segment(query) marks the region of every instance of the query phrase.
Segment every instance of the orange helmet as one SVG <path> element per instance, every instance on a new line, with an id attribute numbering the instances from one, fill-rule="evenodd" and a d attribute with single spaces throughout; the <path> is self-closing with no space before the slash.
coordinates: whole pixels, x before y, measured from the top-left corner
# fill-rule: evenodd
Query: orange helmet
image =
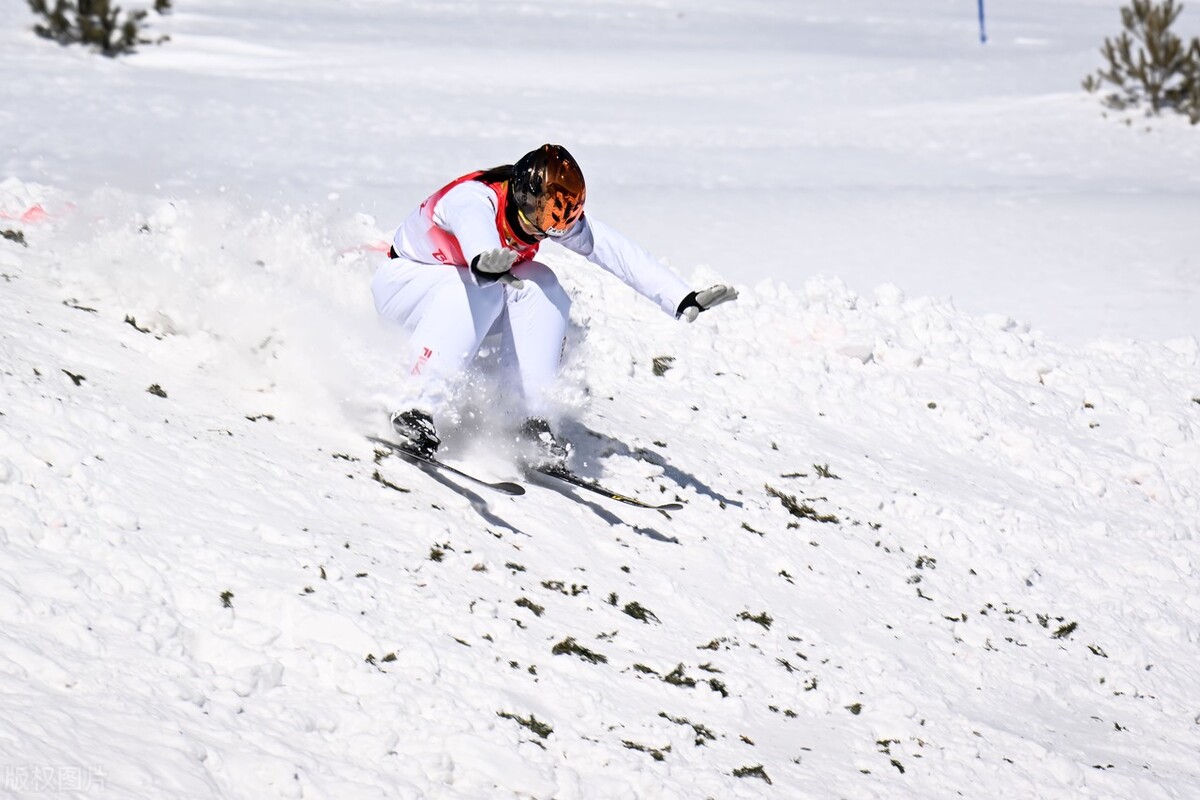
<path id="1" fill-rule="evenodd" d="M 558 145 L 546 144 L 526 154 L 513 166 L 509 189 L 518 212 L 529 225 L 539 233 L 552 237 L 563 236 L 582 216 L 586 194 L 583 174 L 576 161 L 564 147 Z"/>

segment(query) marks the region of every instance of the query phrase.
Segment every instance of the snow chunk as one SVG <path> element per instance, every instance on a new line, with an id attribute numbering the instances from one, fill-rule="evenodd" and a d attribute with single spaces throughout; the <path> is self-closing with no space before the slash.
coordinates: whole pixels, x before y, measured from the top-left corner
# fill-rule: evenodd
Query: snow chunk
<path id="1" fill-rule="evenodd" d="M 904 368 L 915 368 L 920 366 L 923 360 L 921 352 L 886 342 L 880 341 L 875 344 L 873 351 L 873 358 L 877 363 Z"/>
<path id="2" fill-rule="evenodd" d="M 128 531 L 139 530 L 140 524 L 137 515 L 130 509 L 120 505 L 109 503 L 100 503 L 95 509 L 98 517 L 104 522 L 119 530 Z"/>
<path id="3" fill-rule="evenodd" d="M 873 346 L 866 344 L 849 344 L 840 348 L 836 351 L 839 355 L 856 360 L 864 364 L 871 362 L 874 356 Z"/>
<path id="4" fill-rule="evenodd" d="M 841 279 L 828 276 L 815 276 L 807 280 L 804 285 L 804 294 L 811 303 L 817 304 L 824 303 L 831 307 L 851 310 L 856 307 L 858 298 L 856 293 L 852 292 Z"/>
<path id="5" fill-rule="evenodd" d="M 474 783 L 482 787 L 504 786 L 512 792 L 531 797 L 554 797 L 556 787 L 545 767 L 539 767 L 521 755 L 520 751 L 500 745 L 474 734 L 459 734 L 446 739 L 446 750 L 453 756 L 457 782 Z"/>
<path id="6" fill-rule="evenodd" d="M 904 303 L 905 295 L 902 289 L 894 283 L 886 283 L 878 286 L 874 289 L 874 296 L 876 304 L 881 307 L 898 307 Z"/>
<path id="7" fill-rule="evenodd" d="M 162 202 L 149 217 L 147 221 L 153 230 L 167 230 L 173 227 L 179 221 L 179 211 L 174 202 Z"/>
<path id="8" fill-rule="evenodd" d="M 983 321 L 986 326 L 993 329 L 1004 332 L 1012 331 L 1017 325 L 1016 321 L 1010 316 L 992 313 L 983 316 Z"/>
<path id="9" fill-rule="evenodd" d="M 0 219 L 22 219 L 27 222 L 34 221 L 27 217 L 33 209 L 44 209 L 44 205 L 48 202 L 51 196 L 50 188 L 33 183 L 26 183 L 11 176 L 0 183 Z"/>
<path id="10" fill-rule="evenodd" d="M 13 463 L 8 458 L 0 457 L 0 484 L 16 483 L 20 481 L 20 473 Z"/>
<path id="11" fill-rule="evenodd" d="M 1163 342 L 1164 347 L 1173 352 L 1188 359 L 1190 363 L 1196 363 L 1200 356 L 1200 343 L 1195 336 L 1190 336 L 1173 339 Z"/>

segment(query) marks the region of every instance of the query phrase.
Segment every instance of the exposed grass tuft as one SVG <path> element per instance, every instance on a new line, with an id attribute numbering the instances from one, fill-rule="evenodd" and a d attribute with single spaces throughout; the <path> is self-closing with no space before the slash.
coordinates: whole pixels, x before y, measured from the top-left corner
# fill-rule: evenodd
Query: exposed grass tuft
<path id="1" fill-rule="evenodd" d="M 1067 638 L 1079 627 L 1077 622 L 1072 621 L 1061 626 L 1051 636 L 1056 639 L 1062 639 Z"/>
<path id="2" fill-rule="evenodd" d="M 623 744 L 626 748 L 641 752 L 648 753 L 655 761 L 662 762 L 665 758 L 665 753 L 672 751 L 669 745 L 663 748 L 654 748 L 643 745 L 627 740 L 623 740 Z"/>
<path id="3" fill-rule="evenodd" d="M 716 741 L 716 735 L 708 728 L 704 724 L 693 723 L 686 718 L 678 717 L 673 717 L 665 712 L 660 712 L 658 716 L 678 725 L 691 727 L 695 735 L 695 746 L 704 746 L 707 741 Z"/>
<path id="4" fill-rule="evenodd" d="M 686 675 L 684 666 L 681 662 L 673 671 L 662 678 L 663 681 L 676 686 L 680 686 L 693 689 L 696 685 L 696 681 Z"/>
<path id="5" fill-rule="evenodd" d="M 525 608 L 533 612 L 537 617 L 541 617 L 545 611 L 544 607 L 537 604 L 525 597 L 521 597 L 515 601 L 515 605 Z"/>
<path id="6" fill-rule="evenodd" d="M 806 519 L 821 523 L 830 523 L 837 524 L 841 521 L 836 515 L 828 514 L 821 514 L 805 502 L 798 501 L 795 496 L 786 494 L 766 484 L 765 488 L 768 495 L 779 499 L 782 505 L 794 516 L 802 519 Z"/>
<path id="7" fill-rule="evenodd" d="M 588 591 L 588 585 L 583 585 L 571 584 L 569 591 L 563 581 L 550 580 L 540 582 L 542 587 L 552 591 L 556 591 L 562 594 L 573 597 Z"/>
<path id="8" fill-rule="evenodd" d="M 827 463 L 823 465 L 814 464 L 813 466 L 814 470 L 819 478 L 838 480 L 842 480 L 839 476 L 831 472 Z"/>
<path id="9" fill-rule="evenodd" d="M 408 489 L 401 487 L 390 482 L 377 470 L 375 470 L 371 478 L 381 485 L 385 487 L 401 493 L 411 493 Z"/>
<path id="10" fill-rule="evenodd" d="M 768 615 L 765 611 L 757 615 L 751 615 L 748 611 L 744 611 L 739 614 L 737 618 L 741 620 L 750 621 L 760 625 L 765 629 L 769 630 L 774 619 Z"/>
<path id="11" fill-rule="evenodd" d="M 569 637 L 553 646 L 551 653 L 555 655 L 565 654 L 574 655 L 593 664 L 606 664 L 608 661 L 607 657 L 579 645 L 573 637 Z"/>
<path id="12" fill-rule="evenodd" d="M 130 315 L 125 315 L 124 323 L 129 325 L 139 332 L 145 334 L 151 333 L 151 329 L 139 326 L 135 318 Z"/>
<path id="13" fill-rule="evenodd" d="M 636 602 L 632 602 L 625 605 L 622 612 L 631 617 L 644 623 L 648 624 L 651 618 L 656 622 L 662 622 L 653 612 Z"/>
<path id="14" fill-rule="evenodd" d="M 0 237 L 6 240 L 12 241 L 25 247 L 28 247 L 23 231 L 18 231 L 10 229 L 0 230 Z"/>
<path id="15" fill-rule="evenodd" d="M 740 778 L 745 778 L 749 777 L 758 778 L 764 781 L 769 785 L 772 785 L 772 782 L 761 764 L 738 768 L 733 771 L 734 776 Z"/>
<path id="16" fill-rule="evenodd" d="M 535 716 L 531 713 L 527 719 L 508 712 L 501 711 L 496 714 L 502 718 L 514 721 L 526 728 L 541 738 L 546 740 L 553 732 L 553 728 L 547 723 L 537 720 Z"/>

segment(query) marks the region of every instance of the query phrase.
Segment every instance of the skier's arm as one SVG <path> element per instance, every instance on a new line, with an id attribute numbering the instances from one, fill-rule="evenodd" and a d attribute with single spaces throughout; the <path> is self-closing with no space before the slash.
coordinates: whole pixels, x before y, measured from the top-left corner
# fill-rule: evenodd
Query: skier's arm
<path id="1" fill-rule="evenodd" d="M 640 294 L 653 301 L 668 314 L 678 316 L 681 304 L 691 291 L 687 283 L 675 273 L 641 247 L 610 227 L 586 214 L 565 236 L 553 240 L 614 275 Z"/>
<path id="2" fill-rule="evenodd" d="M 457 186 L 440 199 L 434 212 L 434 222 L 456 238 L 476 282 L 482 285 L 493 282 L 509 271 L 516 258 L 516 253 L 502 246 L 496 227 L 497 198 L 493 190 L 481 183 L 470 181 Z"/>
<path id="3" fill-rule="evenodd" d="M 478 254 L 502 247 L 495 223 L 497 200 L 495 193 L 483 183 L 468 181 L 453 188 L 439 200 L 433 214 L 433 221 L 437 226 L 450 233 L 456 238 L 468 263 Z"/>
<path id="4" fill-rule="evenodd" d="M 737 292 L 733 287 L 721 285 L 695 292 L 675 273 L 642 248 L 610 227 L 585 215 L 565 236 L 554 240 L 616 276 L 636 291 L 655 302 L 668 314 L 693 322 L 701 311 L 737 298 Z"/>

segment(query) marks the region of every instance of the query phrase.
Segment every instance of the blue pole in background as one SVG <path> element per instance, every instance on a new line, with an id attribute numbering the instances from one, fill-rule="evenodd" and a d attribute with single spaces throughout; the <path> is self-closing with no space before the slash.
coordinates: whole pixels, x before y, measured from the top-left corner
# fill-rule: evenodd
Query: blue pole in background
<path id="1" fill-rule="evenodd" d="M 985 18 L 984 0 L 978 0 L 978 11 L 980 30 L 980 39 L 981 43 L 986 43 L 987 39 L 986 31 Z"/>

